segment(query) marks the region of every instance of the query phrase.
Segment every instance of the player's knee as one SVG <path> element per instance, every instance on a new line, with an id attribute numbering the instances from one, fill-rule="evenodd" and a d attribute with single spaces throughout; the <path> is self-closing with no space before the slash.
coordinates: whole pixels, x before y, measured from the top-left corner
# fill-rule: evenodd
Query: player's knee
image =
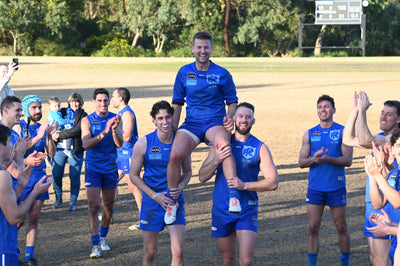
<path id="1" fill-rule="evenodd" d="M 320 227 L 318 224 L 310 224 L 309 227 L 309 235 L 312 236 L 318 236 L 319 231 Z"/>
<path id="2" fill-rule="evenodd" d="M 247 266 L 248 265 L 253 265 L 253 261 L 251 257 L 247 256 L 245 257 L 241 257 L 240 260 L 240 264 L 241 266 L 243 265 Z"/>
<path id="3" fill-rule="evenodd" d="M 173 152 L 171 150 L 170 158 L 170 162 L 173 163 L 178 164 L 180 165 L 183 160 L 184 160 L 185 156 L 184 154 L 180 152 L 175 152 L 177 151 Z"/>
<path id="4" fill-rule="evenodd" d="M 233 257 L 224 257 L 222 258 L 223 260 L 223 265 L 226 266 L 235 265 L 235 258 Z"/>
<path id="5" fill-rule="evenodd" d="M 183 262 L 183 260 L 184 252 L 182 248 L 174 248 L 176 249 L 172 250 L 172 255 L 175 261 Z"/>
<path id="6" fill-rule="evenodd" d="M 155 258 L 156 253 L 156 249 L 150 248 L 146 248 L 144 251 L 144 256 L 146 261 L 149 262 L 153 262 Z"/>
<path id="7" fill-rule="evenodd" d="M 347 228 L 346 224 L 340 223 L 338 224 L 336 224 L 336 229 L 337 227 L 338 234 L 343 235 L 347 235 Z"/>

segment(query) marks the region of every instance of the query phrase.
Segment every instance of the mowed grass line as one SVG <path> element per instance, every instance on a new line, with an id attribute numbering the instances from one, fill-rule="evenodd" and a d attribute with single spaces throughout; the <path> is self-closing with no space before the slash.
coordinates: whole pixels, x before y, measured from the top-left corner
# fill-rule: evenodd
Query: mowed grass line
<path id="1" fill-rule="evenodd" d="M 364 60 L 349 58 L 344 58 L 337 60 L 332 60 L 332 58 L 313 58 L 311 60 L 300 58 L 297 59 L 293 58 L 288 59 L 284 58 L 278 59 L 273 59 L 265 58 L 262 60 L 255 58 L 252 60 L 248 58 L 236 58 L 233 60 L 228 60 L 225 58 L 212 58 L 213 62 L 217 63 L 232 72 L 350 72 L 400 72 L 400 59 L 394 61 L 392 60 L 372 60 L 368 58 Z M 122 71 L 143 71 L 148 72 L 152 71 L 159 72 L 176 72 L 185 62 L 176 61 L 166 62 L 152 62 L 151 58 L 147 58 L 149 62 L 140 62 L 136 63 L 128 62 L 101 64 L 103 63 L 85 64 L 79 64 L 77 67 L 81 69 L 106 69 Z M 186 63 L 193 62 L 189 58 Z"/>

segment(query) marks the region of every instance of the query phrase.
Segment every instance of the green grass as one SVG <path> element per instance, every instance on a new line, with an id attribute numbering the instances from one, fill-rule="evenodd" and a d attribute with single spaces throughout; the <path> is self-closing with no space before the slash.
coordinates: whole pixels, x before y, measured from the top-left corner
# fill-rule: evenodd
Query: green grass
<path id="1" fill-rule="evenodd" d="M 247 58 L 240 60 L 240 58 L 229 59 L 223 58 L 213 58 L 214 62 L 226 68 L 231 72 L 400 72 L 400 60 L 385 60 L 385 58 L 378 59 L 370 58 L 358 58 L 354 59 L 350 58 L 321 58 L 303 59 L 299 58 L 259 59 L 252 60 Z M 159 62 L 151 62 L 150 58 L 148 62 L 132 62 L 126 61 L 119 63 L 90 63 L 73 65 L 81 69 L 108 69 L 120 71 L 143 71 L 147 72 L 152 71 L 175 72 L 186 62 L 192 62 L 189 60 L 183 61 Z"/>

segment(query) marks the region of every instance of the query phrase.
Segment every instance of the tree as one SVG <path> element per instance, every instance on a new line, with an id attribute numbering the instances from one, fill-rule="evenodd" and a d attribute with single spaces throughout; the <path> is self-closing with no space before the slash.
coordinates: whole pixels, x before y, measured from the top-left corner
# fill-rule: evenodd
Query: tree
<path id="1" fill-rule="evenodd" d="M 250 2 L 246 2 L 239 11 L 243 14 L 239 23 L 239 27 L 234 40 L 236 43 L 243 44 L 249 43 L 259 48 L 261 55 L 275 56 L 280 55 L 285 55 L 288 51 L 296 36 L 298 21 L 298 10 L 295 1 L 285 1 L 273 0 L 267 1 L 259 0 L 255 0 Z"/>
<path id="2" fill-rule="evenodd" d="M 152 38 L 155 52 L 157 54 L 161 53 L 166 40 L 173 29 L 178 25 L 179 15 L 177 6 L 175 0 L 163 0 L 159 1 L 155 0 L 127 0 L 126 10 L 126 14 L 123 18 L 123 23 L 135 36 L 132 42 L 132 47 L 135 47 L 137 42 L 138 38 L 144 34 Z"/>
<path id="3" fill-rule="evenodd" d="M 41 20 L 42 22 L 41 11 L 41 7 L 37 1 L 33 0 L 15 0 L 17 1 L 0 2 L 0 14 L 2 14 L 0 17 L 0 30 L 7 33 L 7 32 L 12 36 L 13 40 L 13 53 L 17 55 L 18 49 L 18 40 L 23 36 L 31 32 L 40 25 Z"/>

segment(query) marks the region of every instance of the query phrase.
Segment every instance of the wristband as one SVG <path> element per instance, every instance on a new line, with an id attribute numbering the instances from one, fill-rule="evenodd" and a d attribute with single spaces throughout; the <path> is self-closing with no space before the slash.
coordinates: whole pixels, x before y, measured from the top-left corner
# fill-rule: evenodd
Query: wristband
<path id="1" fill-rule="evenodd" d="M 112 133 L 115 134 L 116 132 L 115 128 L 113 131 L 112 129 Z"/>
<path id="2" fill-rule="evenodd" d="M 155 199 L 160 193 L 155 193 L 151 196 L 153 198 L 151 199 Z"/>
<path id="3" fill-rule="evenodd" d="M 183 190 L 183 185 L 181 184 L 179 184 L 178 189 L 179 187 L 182 192 Z"/>

